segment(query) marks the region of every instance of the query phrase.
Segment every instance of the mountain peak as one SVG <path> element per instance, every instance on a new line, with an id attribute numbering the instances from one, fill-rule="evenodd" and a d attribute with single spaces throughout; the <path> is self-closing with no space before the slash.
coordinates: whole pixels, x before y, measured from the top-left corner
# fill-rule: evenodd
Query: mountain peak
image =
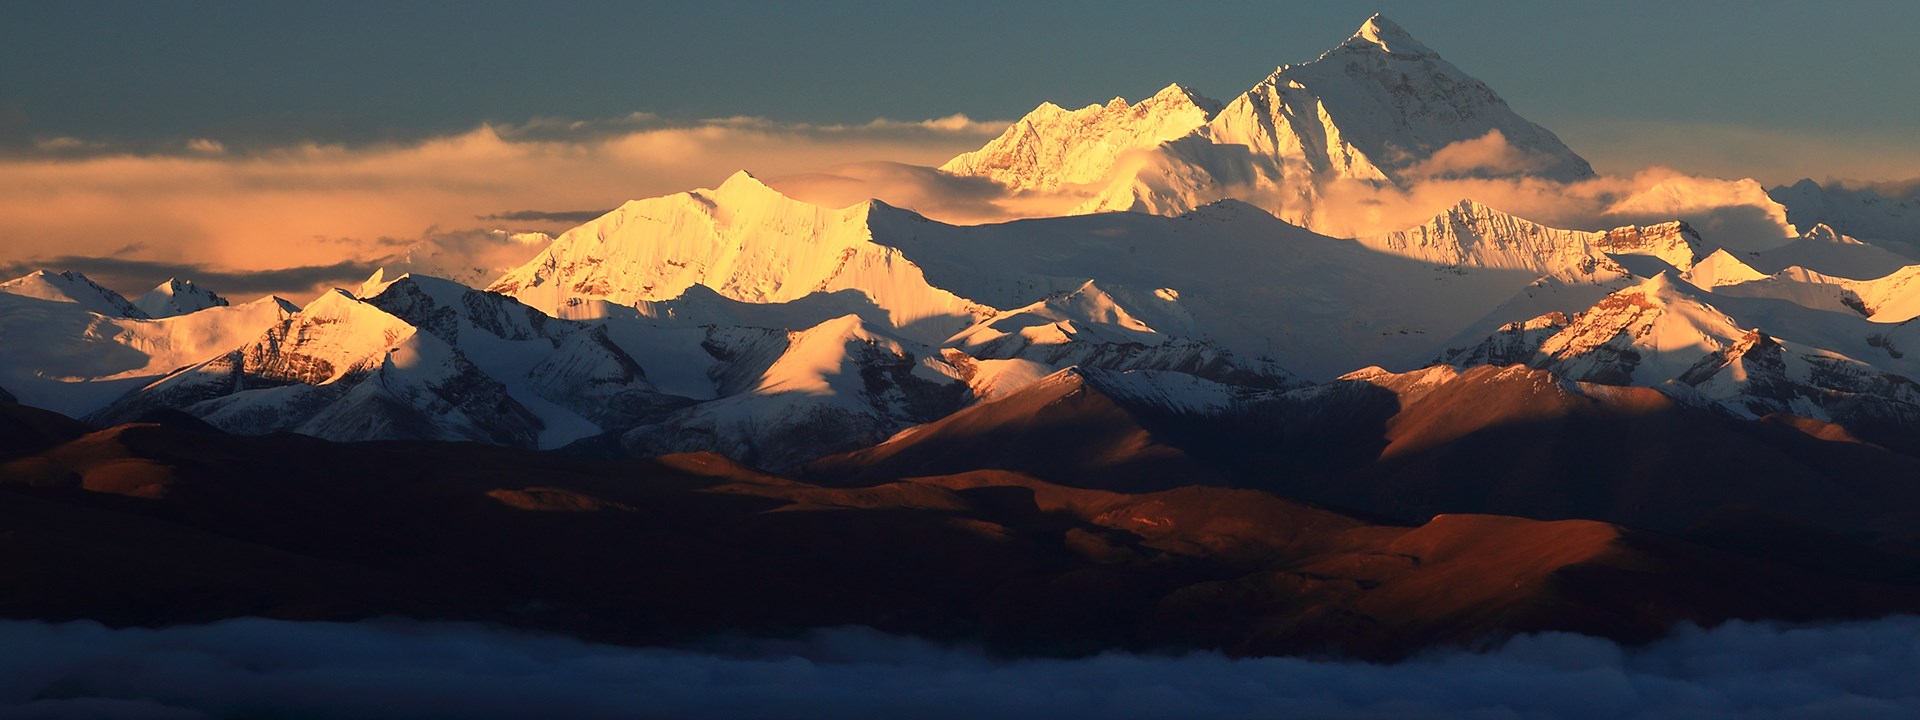
<path id="1" fill-rule="evenodd" d="M 1696 263 L 1682 277 L 1694 285 L 1705 288 L 1710 288 L 1764 279 L 1766 275 L 1757 271 L 1723 248 L 1717 248 L 1705 258 Z"/>
<path id="2" fill-rule="evenodd" d="M 1698 287 L 1684 279 L 1678 271 L 1671 269 L 1666 269 L 1657 273 L 1622 292 L 1666 299 L 1682 297 L 1696 297 L 1702 292 Z"/>
<path id="3" fill-rule="evenodd" d="M 758 191 L 772 190 L 771 188 L 747 170 L 739 170 L 728 177 L 716 190 L 724 192 L 745 190 Z"/>
<path id="4" fill-rule="evenodd" d="M 175 277 L 164 281 L 132 303 L 152 318 L 170 317 L 188 314 L 209 308 L 229 306 L 228 300 L 189 281 L 184 281 Z"/>
<path id="5" fill-rule="evenodd" d="M 1140 104 L 1151 106 L 1161 106 L 1171 103 L 1180 103 L 1201 109 L 1210 118 L 1223 108 L 1223 104 L 1179 83 L 1173 83 L 1158 91 L 1155 95 Z"/>
<path id="6" fill-rule="evenodd" d="M 96 283 L 79 271 L 53 272 L 38 270 L 25 276 L 0 283 L 0 292 L 58 302 L 77 303 L 88 310 L 105 316 L 145 319 L 150 317 L 118 293 Z"/>
<path id="7" fill-rule="evenodd" d="M 1463 198 L 1449 208 L 1447 213 L 1456 216 L 1473 217 L 1484 216 L 1504 215 L 1508 213 L 1504 213 L 1470 198 Z"/>
<path id="8" fill-rule="evenodd" d="M 1376 49 L 1397 55 L 1416 56 L 1433 54 L 1432 50 L 1421 43 L 1399 26 L 1380 13 L 1375 13 L 1340 47 L 1362 49 Z"/>
<path id="9" fill-rule="evenodd" d="M 1815 223 L 1801 238 L 1819 243 L 1834 245 L 1864 245 L 1864 243 L 1855 238 L 1838 232 L 1825 223 Z"/>

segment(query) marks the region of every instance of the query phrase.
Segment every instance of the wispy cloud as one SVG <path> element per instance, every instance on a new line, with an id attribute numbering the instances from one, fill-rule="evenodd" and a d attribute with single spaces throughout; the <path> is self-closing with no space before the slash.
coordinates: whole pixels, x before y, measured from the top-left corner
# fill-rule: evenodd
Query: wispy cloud
<path id="1" fill-rule="evenodd" d="M 425 142 L 367 146 L 308 145 L 238 151 L 211 140 L 168 153 L 130 154 L 81 139 L 62 140 L 46 152 L 0 160 L 0 265 L 39 265 L 70 257 L 112 257 L 236 273 L 370 265 L 394 250 L 383 238 L 418 238 L 444 230 L 530 230 L 554 233 L 590 217 L 589 210 L 501 210 L 501 208 L 612 208 L 628 200 L 714 186 L 739 169 L 774 178 L 848 163 L 882 160 L 930 166 L 977 146 L 1004 123 L 982 123 L 958 116 L 916 122 L 883 120 L 854 125 L 810 125 L 743 117 L 675 124 L 644 113 L 601 121 L 542 119 L 518 125 L 487 126 Z"/>
<path id="2" fill-rule="evenodd" d="M 528 222 L 547 223 L 582 223 L 605 214 L 609 210 L 581 210 L 559 211 L 521 210 L 495 213 L 477 216 L 475 220 L 488 221 Z"/>
<path id="3" fill-rule="evenodd" d="M 1768 185 L 1787 184 L 1801 178 L 1846 177 L 1878 181 L 1914 178 L 1920 167 L 1920 145 L 1913 142 L 1911 132 L 1852 133 L 1756 126 L 1734 123 L 1661 119 L 1656 114 L 1609 118 L 1589 116 L 1556 123 L 1555 130 L 1571 146 L 1594 161 L 1597 168 L 1616 173 L 1630 173 L 1647 166 L 1671 167 L 1692 174 L 1732 178 L 1755 178 Z"/>

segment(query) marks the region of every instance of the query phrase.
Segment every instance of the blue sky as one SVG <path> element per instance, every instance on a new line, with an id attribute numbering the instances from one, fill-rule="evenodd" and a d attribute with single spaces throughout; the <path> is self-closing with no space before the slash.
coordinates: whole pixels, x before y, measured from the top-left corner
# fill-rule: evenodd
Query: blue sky
<path id="1" fill-rule="evenodd" d="M 52 137 L 74 137 L 124 147 L 195 137 L 216 138 L 236 149 L 311 141 L 356 143 L 419 138 L 534 117 L 605 118 L 641 111 L 679 120 L 747 115 L 797 122 L 863 122 L 874 118 L 923 119 L 961 113 L 977 119 L 1013 119 L 1044 99 L 1073 107 L 1119 95 L 1137 99 L 1174 80 L 1224 99 L 1251 85 L 1280 63 L 1306 61 L 1343 39 L 1376 8 L 1500 92 L 1524 115 L 1553 129 L 1603 168 L 1622 169 L 1672 155 L 1667 164 L 1726 175 L 1747 160 L 1763 181 L 1786 181 L 1788 174 L 1889 178 L 1913 176 L 1862 148 L 1912 135 L 1920 109 L 1910 43 L 1920 27 L 1920 4 L 1884 2 L 1202 2 L 907 3 L 818 0 L 813 2 L 403 3 L 13 3 L 0 12 L 0 147 L 23 148 Z M 1795 138 L 1804 141 L 1797 162 L 1755 157 L 1756 148 Z"/>

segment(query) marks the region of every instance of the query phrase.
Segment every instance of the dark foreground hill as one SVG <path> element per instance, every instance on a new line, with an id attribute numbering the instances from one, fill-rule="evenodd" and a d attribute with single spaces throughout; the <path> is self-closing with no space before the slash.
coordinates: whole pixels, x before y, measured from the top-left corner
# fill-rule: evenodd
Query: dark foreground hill
<path id="1" fill-rule="evenodd" d="M 1632 641 L 1654 638 L 1675 622 L 1751 618 L 1806 620 L 1920 610 L 1920 594 L 1891 574 L 1839 573 L 1603 522 L 1457 514 L 1406 526 L 1360 520 L 1260 490 L 1197 486 L 1133 493 L 1070 487 L 1011 470 L 977 470 L 832 488 L 770 476 L 708 454 L 611 463 L 467 443 L 332 443 L 295 435 L 239 437 L 168 418 L 93 432 L 9 405 L 6 421 L 39 430 L 9 442 L 0 482 L 0 616 L 57 620 L 92 618 L 112 624 L 167 625 L 247 615 L 295 619 L 350 619 L 382 615 L 494 622 L 625 643 L 675 642 L 721 633 L 777 634 L 840 624 L 986 643 L 1000 652 L 1056 654 L 1109 649 L 1216 648 L 1239 654 L 1307 653 L 1391 658 L 1437 644 L 1472 644 L 1521 631 L 1567 630 Z"/>

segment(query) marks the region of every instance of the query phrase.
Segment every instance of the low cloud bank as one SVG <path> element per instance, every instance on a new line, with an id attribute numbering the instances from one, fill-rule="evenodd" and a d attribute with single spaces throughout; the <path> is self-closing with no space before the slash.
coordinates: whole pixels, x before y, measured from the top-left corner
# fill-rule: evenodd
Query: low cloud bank
<path id="1" fill-rule="evenodd" d="M 0 156 L 0 265 L 44 268 L 60 257 L 79 256 L 194 265 L 202 274 L 304 269 L 342 263 L 377 264 L 392 248 L 388 238 L 411 238 L 445 232 L 502 230 L 556 233 L 627 201 L 715 185 L 742 168 L 768 177 L 808 172 L 842 163 L 883 160 L 932 165 L 983 143 L 1005 125 L 957 116 L 916 122 L 881 120 L 855 125 L 809 125 L 754 118 L 725 118 L 678 124 L 638 114 L 606 121 L 535 120 L 521 125 L 491 125 L 415 143 L 360 146 L 314 145 L 236 150 L 209 138 L 179 153 L 139 154 L 78 138 L 51 142 L 42 154 Z M 124 292 L 142 291 L 166 277 L 128 279 Z M 269 287 L 266 291 L 296 296 L 310 291 L 302 285 Z M 245 294 L 209 284 L 215 292 Z"/>
<path id="2" fill-rule="evenodd" d="M 1734 622 L 1711 630 L 1686 629 L 1667 640 L 1636 650 L 1573 634 L 1527 636 L 1486 654 L 1445 653 L 1391 666 L 1281 658 L 1234 660 L 1207 653 L 1173 657 L 1112 654 L 1077 660 L 995 660 L 977 652 L 855 629 L 824 630 L 795 641 L 718 643 L 700 650 L 623 648 L 465 625 L 380 621 L 350 624 L 296 623 L 251 619 L 159 630 L 110 630 L 93 623 L 0 622 L 0 718 L 399 717 L 593 717 L 1236 718 L 1266 717 L 1391 718 L 1439 716 L 1469 718 L 1920 718 L 1920 617 L 1802 628 Z"/>
<path id="3" fill-rule="evenodd" d="M 626 201 L 716 185 L 736 170 L 747 169 L 797 199 L 837 208 L 874 198 L 948 222 L 969 224 L 1068 214 L 1106 186 L 1104 182 L 1045 191 L 1012 191 L 987 179 L 947 175 L 934 168 L 956 154 L 978 148 L 1007 125 L 955 116 L 915 122 L 883 120 L 851 125 L 809 125 L 740 116 L 677 124 L 640 113 L 595 122 L 542 117 L 519 125 L 493 125 L 409 144 L 235 149 L 209 137 L 180 152 L 141 155 L 73 138 L 52 143 L 45 153 L 0 158 L 0 267 L 73 269 L 73 258 L 112 258 L 124 272 L 104 282 L 124 292 L 141 292 L 166 278 L 166 266 L 231 282 L 206 286 L 243 302 L 254 292 L 310 297 L 326 272 L 396 264 L 395 248 L 452 234 L 559 233 Z M 1794 231 L 1757 181 L 1705 178 L 1660 168 L 1569 183 L 1495 176 L 1524 171 L 1539 159 L 1492 133 L 1441 149 L 1402 186 L 1330 181 L 1307 208 L 1290 188 L 1228 185 L 1215 193 L 1282 210 L 1282 215 L 1334 236 L 1370 235 L 1418 225 L 1465 197 L 1557 228 L 1605 229 L 1624 224 L 1687 219 L 1715 242 L 1752 251 L 1782 244 Z M 455 243 L 473 257 L 439 246 L 431 250 L 447 268 L 490 269 L 519 249 L 511 243 Z"/>

